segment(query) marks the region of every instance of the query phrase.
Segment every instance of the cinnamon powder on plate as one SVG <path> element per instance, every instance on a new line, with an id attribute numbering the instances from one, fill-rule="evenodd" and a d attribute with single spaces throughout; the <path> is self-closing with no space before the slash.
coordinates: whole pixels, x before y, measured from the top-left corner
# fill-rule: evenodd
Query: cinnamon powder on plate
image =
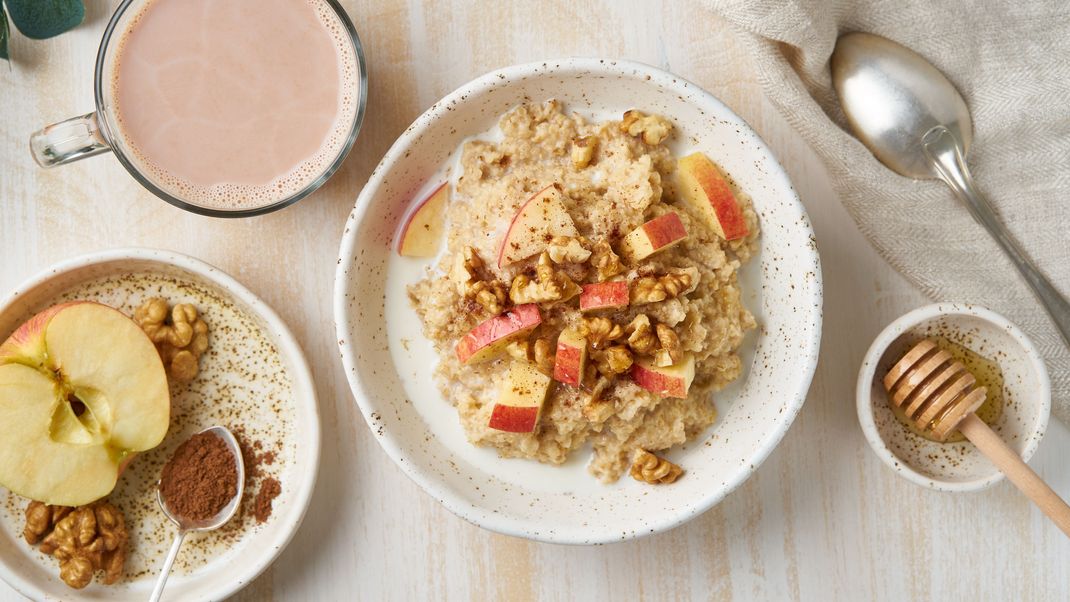
<path id="1" fill-rule="evenodd" d="M 180 445 L 163 469 L 160 486 L 162 496 L 171 510 L 178 516 L 195 521 L 206 520 L 215 516 L 233 499 L 237 491 L 237 464 L 226 443 L 211 432 L 196 434 Z"/>

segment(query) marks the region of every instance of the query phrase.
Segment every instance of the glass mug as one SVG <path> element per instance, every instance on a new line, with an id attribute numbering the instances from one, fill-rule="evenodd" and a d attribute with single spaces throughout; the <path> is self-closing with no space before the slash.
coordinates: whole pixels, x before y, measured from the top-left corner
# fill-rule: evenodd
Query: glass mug
<path id="1" fill-rule="evenodd" d="M 362 47 L 353 25 L 343 8 L 334 0 L 320 0 L 337 16 L 345 35 L 351 43 L 353 55 L 344 57 L 344 62 L 352 59 L 353 73 L 347 75 L 350 85 L 347 89 L 345 79 L 340 79 L 339 84 L 345 103 L 355 103 L 354 107 L 342 106 L 339 110 L 351 111 L 352 117 L 349 129 L 333 160 L 317 162 L 319 173 L 299 189 L 261 205 L 230 208 L 206 205 L 182 196 L 174 187 L 167 187 L 132 158 L 135 152 L 120 133 L 117 114 L 116 87 L 112 83 L 120 41 L 145 7 L 157 0 L 123 0 L 108 23 L 97 54 L 94 83 L 96 111 L 50 125 L 33 134 L 30 139 L 31 155 L 40 166 L 48 168 L 111 151 L 134 179 L 157 196 L 173 205 L 195 213 L 216 217 L 244 217 L 262 214 L 284 208 L 309 195 L 326 182 L 339 167 L 353 145 L 362 122 L 367 99 L 367 77 Z M 333 132 L 343 132 L 338 127 Z"/>

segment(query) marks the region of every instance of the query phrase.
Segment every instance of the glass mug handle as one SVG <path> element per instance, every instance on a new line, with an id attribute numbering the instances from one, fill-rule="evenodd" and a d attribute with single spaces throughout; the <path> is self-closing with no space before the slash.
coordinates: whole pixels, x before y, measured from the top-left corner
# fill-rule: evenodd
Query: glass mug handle
<path id="1" fill-rule="evenodd" d="M 46 126 L 30 136 L 30 150 L 34 159 L 41 167 L 48 168 L 67 163 L 98 154 L 109 151 L 110 147 L 106 141 L 100 129 L 96 113 L 95 112 Z"/>

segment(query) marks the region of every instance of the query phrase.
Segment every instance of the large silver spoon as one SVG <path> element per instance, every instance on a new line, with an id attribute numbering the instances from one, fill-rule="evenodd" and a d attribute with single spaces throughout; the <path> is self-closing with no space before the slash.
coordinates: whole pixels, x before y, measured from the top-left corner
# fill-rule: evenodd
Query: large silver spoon
<path id="1" fill-rule="evenodd" d="M 215 530 L 224 525 L 234 516 L 242 500 L 245 480 L 244 465 L 240 447 L 235 437 L 227 428 L 220 426 L 213 426 L 198 433 L 210 432 L 222 439 L 235 459 L 237 472 L 237 485 L 234 497 L 213 517 L 200 521 L 191 520 L 174 513 L 161 493 L 159 483 L 157 487 L 157 499 L 160 507 L 168 518 L 177 525 L 178 530 L 163 567 L 150 597 L 150 602 L 159 602 L 172 567 L 186 535 L 191 532 Z"/>
<path id="2" fill-rule="evenodd" d="M 949 186 L 974 217 L 992 236 L 1015 265 L 1050 315 L 1066 343 L 1070 347 L 1070 304 L 1039 271 L 998 219 L 991 206 L 976 187 L 964 159 L 972 138 L 972 121 L 964 99 L 944 75 L 920 55 L 888 39 L 868 33 L 850 33 L 839 38 L 831 58 L 832 81 L 844 112 L 855 134 L 881 162 L 901 175 L 917 179 L 941 179 Z"/>

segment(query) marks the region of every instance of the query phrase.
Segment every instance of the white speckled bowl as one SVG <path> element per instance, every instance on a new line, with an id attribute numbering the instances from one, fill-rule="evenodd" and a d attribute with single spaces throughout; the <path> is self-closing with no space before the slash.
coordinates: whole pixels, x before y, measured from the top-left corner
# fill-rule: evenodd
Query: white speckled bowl
<path id="1" fill-rule="evenodd" d="M 803 402 L 816 365 L 821 327 L 821 282 L 819 260 L 810 223 L 787 177 L 765 144 L 741 119 L 708 92 L 672 74 L 638 63 L 591 59 L 567 59 L 509 67 L 474 80 L 435 104 L 409 127 L 387 153 L 359 197 L 345 229 L 336 275 L 335 316 L 341 355 L 353 393 L 372 430 L 388 455 L 435 499 L 466 520 L 498 532 L 550 542 L 585 544 L 618 541 L 669 529 L 707 510 L 750 476 L 782 438 Z M 761 331 L 750 335 L 743 349 L 745 376 L 715 397 L 720 417 L 709 431 L 669 456 L 686 467 L 687 476 L 671 486 L 653 487 L 625 478 L 607 487 L 586 474 L 587 454 L 581 449 L 562 467 L 498 458 L 494 451 L 468 445 L 452 406 L 435 389 L 431 367 L 437 360 L 428 342 L 419 335 L 418 318 L 408 305 L 403 287 L 419 278 L 426 264 L 397 256 L 391 250 L 392 237 L 417 191 L 451 159 L 463 138 L 493 129 L 500 115 L 523 101 L 541 101 L 554 96 L 569 109 L 588 115 L 619 115 L 630 107 L 670 116 L 679 129 L 676 152 L 694 148 L 708 153 L 753 199 L 763 229 L 760 254 L 741 272 L 745 302 L 757 316 Z"/>
<path id="2" fill-rule="evenodd" d="M 290 381 L 293 414 L 286 417 L 287 427 L 267 410 L 256 430 L 268 429 L 281 433 L 277 470 L 284 491 L 275 500 L 271 518 L 261 525 L 246 526 L 234 541 L 194 571 L 174 570 L 164 593 L 164 600 L 222 600 L 243 588 L 272 563 L 289 542 L 302 522 L 316 479 L 320 449 L 320 428 L 314 384 L 304 354 L 287 326 L 271 308 L 231 276 L 200 260 L 170 251 L 136 248 L 125 248 L 92 253 L 61 261 L 26 281 L 0 301 L 0 341 L 37 311 L 53 304 L 57 297 L 90 281 L 139 273 L 158 275 L 210 291 L 250 318 L 247 328 L 259 328 L 276 353 Z M 33 550 L 20 537 L 24 521 L 0 510 L 0 578 L 27 597 L 37 600 L 145 600 L 149 597 L 164 555 L 145 558 L 147 574 L 131 576 L 111 586 L 94 583 L 82 590 L 72 590 L 59 580 L 57 563 Z M 212 373 L 233 390 L 266 396 L 274 390 L 263 383 L 244 380 L 241 376 L 209 367 L 200 376 L 213 381 Z M 177 446 L 184 437 L 174 422 L 160 449 Z M 178 560 L 191 557 L 203 536 L 195 534 L 188 537 Z M 236 346 L 247 340 L 257 340 L 250 331 L 239 331 L 227 337 Z M 171 524 L 160 517 L 167 530 L 158 534 L 163 538 L 162 552 L 166 552 L 174 532 Z M 250 365 L 240 354 L 223 350 L 218 351 L 240 366 Z M 143 498 L 149 508 L 156 508 L 155 496 L 150 486 Z M 134 552 L 145 555 L 149 542 L 135 538 L 133 545 L 142 547 Z M 265 370 L 269 362 L 262 359 L 249 361 L 258 370 Z M 130 472 L 136 473 L 146 460 L 138 458 Z M 134 477 L 128 473 L 120 482 L 117 492 Z M 214 342 L 229 340 L 213 330 Z M 9 494 L 0 487 L 0 501 Z M 238 426 L 254 427 L 249 421 Z M 237 410 L 222 408 L 231 415 Z"/>
<path id="3" fill-rule="evenodd" d="M 888 371 L 918 339 L 930 336 L 943 336 L 999 364 L 1004 376 L 1004 413 L 992 428 L 1026 461 L 1032 457 L 1046 429 L 1050 411 L 1050 383 L 1043 359 L 1024 333 L 1002 316 L 979 306 L 947 303 L 930 305 L 914 310 L 894 321 L 879 334 L 865 355 L 859 374 L 856 391 L 856 402 L 860 424 L 869 443 L 881 460 L 900 475 L 917 484 L 941 491 L 964 492 L 984 489 L 1000 481 L 1004 477 L 973 444 L 966 441 L 951 443 L 932 442 L 912 432 L 893 414 L 881 381 Z"/>

